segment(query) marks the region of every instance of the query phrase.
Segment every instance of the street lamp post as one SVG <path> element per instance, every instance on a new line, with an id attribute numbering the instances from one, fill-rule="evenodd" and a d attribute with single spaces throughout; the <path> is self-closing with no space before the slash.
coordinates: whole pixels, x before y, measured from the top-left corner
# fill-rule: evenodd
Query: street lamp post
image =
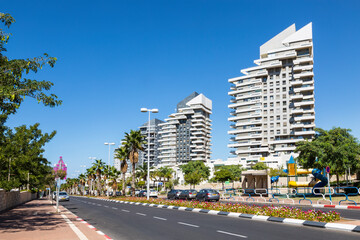
<path id="1" fill-rule="evenodd" d="M 115 143 L 111 143 L 105 142 L 104 145 L 108 145 L 109 147 L 108 162 L 108 166 L 110 169 L 110 151 L 111 145 L 115 145 Z M 108 185 L 106 188 L 107 192 L 107 196 L 109 196 L 109 194 Z M 105 181 L 107 181 L 106 179 Z"/>
<path id="2" fill-rule="evenodd" d="M 109 151 L 108 160 L 108 164 L 110 167 L 110 151 L 111 145 L 115 145 L 115 143 L 111 143 L 105 142 L 104 145 L 108 145 L 109 147 Z"/>
<path id="3" fill-rule="evenodd" d="M 148 134 L 148 153 L 147 170 L 147 200 L 149 200 L 149 195 L 150 187 L 149 183 L 150 183 L 149 179 L 150 169 L 150 113 L 158 113 L 158 109 L 153 109 L 141 108 L 141 112 L 148 112 L 148 130 L 147 128 Z"/>

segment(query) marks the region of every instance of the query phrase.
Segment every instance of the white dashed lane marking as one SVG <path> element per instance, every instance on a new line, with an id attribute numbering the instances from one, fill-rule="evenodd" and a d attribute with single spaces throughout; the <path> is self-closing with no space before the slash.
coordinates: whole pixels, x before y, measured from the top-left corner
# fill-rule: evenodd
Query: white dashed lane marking
<path id="1" fill-rule="evenodd" d="M 166 219 L 167 221 L 167 219 L 159 217 L 153 216 L 153 218 L 165 221 Z"/>
<path id="2" fill-rule="evenodd" d="M 194 227 L 198 228 L 199 226 L 187 223 L 182 222 L 178 222 L 178 224 L 184 225 L 192 227 Z"/>
<path id="3" fill-rule="evenodd" d="M 226 234 L 229 235 L 243 238 L 247 238 L 247 236 L 236 234 L 223 231 L 217 230 L 218 233 Z"/>

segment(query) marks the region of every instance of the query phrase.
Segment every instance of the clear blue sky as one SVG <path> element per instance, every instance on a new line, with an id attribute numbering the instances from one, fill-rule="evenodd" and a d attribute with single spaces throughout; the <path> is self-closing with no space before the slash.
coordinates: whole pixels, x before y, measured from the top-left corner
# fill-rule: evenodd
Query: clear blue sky
<path id="1" fill-rule="evenodd" d="M 17 21 L 9 30 L 13 35 L 7 47 L 9 58 L 20 58 L 37 56 L 45 52 L 59 59 L 54 69 L 46 68 L 35 75 L 36 79 L 52 81 L 55 85 L 53 90 L 63 101 L 63 105 L 56 108 L 45 108 L 29 98 L 21 107 L 17 114 L 11 117 L 8 124 L 14 126 L 39 122 L 42 129 L 47 132 L 57 130 L 57 135 L 46 147 L 45 155 L 52 163 L 56 163 L 61 155 L 68 166 L 70 178 L 80 169 L 80 165 L 90 166 L 89 156 L 108 160 L 108 148 L 103 143 L 109 140 L 119 145 L 125 131 L 136 129 L 147 120 L 147 115 L 140 112 L 140 107 L 159 108 L 160 112 L 154 116 L 162 120 L 173 112 L 178 102 L 194 91 L 204 94 L 213 101 L 212 158 L 227 159 L 229 151 L 227 147 L 229 124 L 227 120 L 230 111 L 227 107 L 230 98 L 227 94 L 230 86 L 226 79 L 241 75 L 240 69 L 253 66 L 253 60 L 259 58 L 259 46 L 293 23 L 299 28 L 313 21 L 316 112 L 316 126 L 327 129 L 336 126 L 352 129 L 355 136 L 360 138 L 360 83 L 359 78 L 360 60 L 360 1 L 242 1 L 238 0 L 164 1 L 133 0 L 123 1 L 1 1 L 0 12 L 10 13 Z"/>

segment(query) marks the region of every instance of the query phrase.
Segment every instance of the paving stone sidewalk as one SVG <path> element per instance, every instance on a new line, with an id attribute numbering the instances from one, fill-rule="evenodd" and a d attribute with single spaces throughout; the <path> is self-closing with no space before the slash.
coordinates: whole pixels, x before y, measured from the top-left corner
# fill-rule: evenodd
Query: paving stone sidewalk
<path id="1" fill-rule="evenodd" d="M 59 207 L 61 211 L 60 213 L 56 213 L 54 206 L 48 199 L 38 199 L 26 203 L 15 208 L 0 214 L 0 239 L 3 240 L 26 240 L 31 239 L 42 240 L 79 240 L 77 239 L 86 240 L 104 240 L 106 238 L 90 228 L 86 225 L 77 220 L 75 216 L 60 205 Z"/>

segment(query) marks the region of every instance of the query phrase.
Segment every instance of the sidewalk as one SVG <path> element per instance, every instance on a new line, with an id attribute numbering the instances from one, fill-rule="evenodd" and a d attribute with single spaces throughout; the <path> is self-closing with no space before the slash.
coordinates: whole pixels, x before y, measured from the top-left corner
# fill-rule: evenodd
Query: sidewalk
<path id="1" fill-rule="evenodd" d="M 29 239 L 44 240 L 61 240 L 65 239 L 70 240 L 103 240 L 108 238 L 88 227 L 88 225 L 81 221 L 74 215 L 62 206 L 59 204 L 60 213 L 56 213 L 56 210 L 48 199 L 37 199 L 19 206 L 13 209 L 0 214 L 0 240 L 15 240 L 13 239 L 21 240 Z"/>

